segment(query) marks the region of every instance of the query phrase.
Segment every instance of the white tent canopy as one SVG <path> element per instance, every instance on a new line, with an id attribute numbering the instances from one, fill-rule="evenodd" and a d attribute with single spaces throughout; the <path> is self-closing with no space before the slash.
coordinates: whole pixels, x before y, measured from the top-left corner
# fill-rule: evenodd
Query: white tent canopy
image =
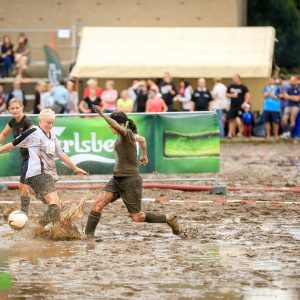
<path id="1" fill-rule="evenodd" d="M 80 78 L 149 78 L 161 77 L 163 73 L 167 71 L 171 73 L 173 77 L 192 78 L 201 76 L 208 77 L 231 77 L 234 73 L 238 73 L 243 77 L 253 78 L 270 76 L 271 72 L 274 48 L 275 30 L 271 27 L 208 28 L 166 28 L 106 27 L 84 27 L 82 33 L 81 42 L 76 64 L 72 71 L 71 75 Z"/>

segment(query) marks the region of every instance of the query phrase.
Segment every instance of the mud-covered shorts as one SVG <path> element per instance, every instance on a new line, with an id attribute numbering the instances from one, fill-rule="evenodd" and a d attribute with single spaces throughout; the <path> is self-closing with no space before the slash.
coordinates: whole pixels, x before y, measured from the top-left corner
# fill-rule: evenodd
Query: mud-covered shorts
<path id="1" fill-rule="evenodd" d="M 50 193 L 56 191 L 55 185 L 55 181 L 51 175 L 47 174 L 41 174 L 25 179 L 25 183 L 31 187 L 36 194 L 36 198 L 43 200 L 44 196 L 45 196 Z"/>
<path id="2" fill-rule="evenodd" d="M 25 184 L 26 177 L 26 173 L 28 168 L 28 157 L 27 159 L 23 159 L 21 165 L 21 170 L 20 183 Z"/>
<path id="3" fill-rule="evenodd" d="M 112 202 L 116 201 L 117 199 L 122 198 L 123 201 L 129 213 L 133 214 L 134 213 L 139 213 L 141 210 L 142 188 L 142 178 L 139 176 L 135 177 L 113 177 L 102 190 L 114 193 L 113 196 Z"/>

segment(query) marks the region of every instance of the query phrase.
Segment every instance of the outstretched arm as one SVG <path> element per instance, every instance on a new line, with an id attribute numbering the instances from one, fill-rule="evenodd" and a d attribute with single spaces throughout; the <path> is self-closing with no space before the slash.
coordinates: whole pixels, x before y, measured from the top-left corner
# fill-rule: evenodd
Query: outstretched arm
<path id="1" fill-rule="evenodd" d="M 12 131 L 11 127 L 8 125 L 6 125 L 2 132 L 0 134 L 0 144 L 5 140 Z"/>
<path id="2" fill-rule="evenodd" d="M 120 135 L 125 136 L 127 133 L 126 128 L 120 125 L 114 120 L 105 114 L 104 114 L 102 109 L 101 107 L 96 105 L 92 105 L 93 110 L 99 114 L 99 115 L 103 117 L 110 127 L 111 127 L 119 133 Z"/>
<path id="3" fill-rule="evenodd" d="M 139 160 L 141 165 L 146 165 L 148 164 L 147 149 L 146 139 L 144 137 L 137 134 L 135 134 L 135 141 L 138 142 L 141 149 L 142 153 Z"/>
<path id="4" fill-rule="evenodd" d="M 10 150 L 15 148 L 15 147 L 11 141 L 10 143 L 8 143 L 2 146 L 0 146 L 0 153 L 3 152 Z"/>
<path id="5" fill-rule="evenodd" d="M 64 153 L 64 154 L 60 156 L 60 159 L 70 168 L 78 175 L 87 175 L 88 173 L 84 170 L 76 166 L 71 160 L 68 156 L 68 155 Z"/>

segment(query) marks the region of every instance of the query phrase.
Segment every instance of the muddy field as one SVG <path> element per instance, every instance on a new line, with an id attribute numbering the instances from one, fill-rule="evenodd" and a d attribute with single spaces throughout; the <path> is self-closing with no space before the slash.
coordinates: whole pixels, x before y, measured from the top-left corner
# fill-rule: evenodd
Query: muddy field
<path id="1" fill-rule="evenodd" d="M 300 194 L 287 189 L 300 186 L 300 145 L 296 143 L 250 143 L 222 143 L 222 169 L 218 180 L 229 187 L 238 187 L 249 188 L 241 191 L 229 191 L 227 196 L 212 195 L 207 192 L 186 192 L 170 190 L 144 189 L 144 197 L 154 199 L 192 200 L 205 201 L 201 203 L 165 203 L 144 201 L 144 210 L 156 211 L 176 212 L 180 218 L 183 233 L 179 236 L 173 236 L 168 225 L 139 223 L 131 223 L 124 205 L 119 201 L 109 206 L 104 212 L 97 230 L 98 240 L 52 241 L 33 238 L 32 229 L 34 221 L 46 208 L 41 204 L 32 204 L 29 217 L 30 223 L 28 227 L 19 232 L 12 231 L 1 217 L 0 236 L 1 240 L 0 249 L 0 299 L 229 299 L 300 299 Z M 85 199 L 84 217 L 76 222 L 79 229 L 83 230 L 92 201 L 98 190 L 67 191 L 63 190 L 59 193 L 65 201 Z M 3 201 L 17 201 L 18 191 L 1 191 L 0 196 Z M 3 274 L 10 274 L 12 283 L 10 288 L 3 288 Z M 263 190 L 268 187 L 285 188 L 285 193 L 281 190 L 269 192 Z M 251 200 L 244 202 L 231 203 L 230 200 Z M 229 204 L 221 204 L 223 199 L 229 200 Z M 193 182 L 189 184 L 206 185 L 201 182 Z M 0 204 L 2 209 L 11 204 Z M 218 200 L 213 203 L 206 203 L 211 200 Z M 166 176 L 156 176 L 162 180 Z M 143 178 L 156 177 L 152 175 Z"/>

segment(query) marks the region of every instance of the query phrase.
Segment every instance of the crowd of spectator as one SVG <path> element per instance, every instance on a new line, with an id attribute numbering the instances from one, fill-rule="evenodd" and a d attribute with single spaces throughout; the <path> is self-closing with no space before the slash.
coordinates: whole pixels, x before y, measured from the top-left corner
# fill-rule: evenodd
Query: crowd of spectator
<path id="1" fill-rule="evenodd" d="M 19 78 L 23 77 L 26 70 L 27 70 L 30 59 L 30 52 L 29 43 L 28 39 L 24 33 L 20 33 L 15 44 L 13 44 L 9 35 L 3 35 L 2 40 L 0 51 L 0 77 L 9 77 L 15 74 Z"/>
<path id="2" fill-rule="evenodd" d="M 194 88 L 187 80 L 181 80 L 179 86 L 177 87 L 170 74 L 166 72 L 161 80 L 150 79 L 146 80 L 134 80 L 129 88 L 119 92 L 115 89 L 113 80 L 106 81 L 104 90 L 99 86 L 96 79 L 88 80 L 81 96 L 77 92 L 73 81 L 66 82 L 62 81 L 56 86 L 39 81 L 36 86 L 33 113 L 38 114 L 42 109 L 49 108 L 61 114 L 93 113 L 92 105 L 100 105 L 107 114 L 116 110 L 128 113 L 133 112 L 149 112 L 154 113 L 180 111 L 215 111 L 218 117 L 220 132 L 220 136 L 231 138 L 238 136 L 251 137 L 255 120 L 254 114 L 251 110 L 251 96 L 248 87 L 244 85 L 240 76 L 236 73 L 232 79 L 232 83 L 227 86 L 223 83 L 221 78 L 215 78 L 212 90 L 207 89 L 205 78 L 199 78 Z M 275 140 L 280 137 L 287 138 L 291 136 L 299 112 L 300 96 L 300 88 L 297 76 L 292 76 L 289 81 L 282 76 L 278 78 L 270 78 L 268 85 L 263 89 L 264 104 L 259 118 L 263 121 L 264 136 L 269 139 L 273 133 Z M 6 103 L 12 98 L 20 98 L 26 107 L 26 97 L 19 80 L 15 80 L 12 88 L 6 96 L 0 84 L 0 113 L 4 113 L 6 109 Z"/>

